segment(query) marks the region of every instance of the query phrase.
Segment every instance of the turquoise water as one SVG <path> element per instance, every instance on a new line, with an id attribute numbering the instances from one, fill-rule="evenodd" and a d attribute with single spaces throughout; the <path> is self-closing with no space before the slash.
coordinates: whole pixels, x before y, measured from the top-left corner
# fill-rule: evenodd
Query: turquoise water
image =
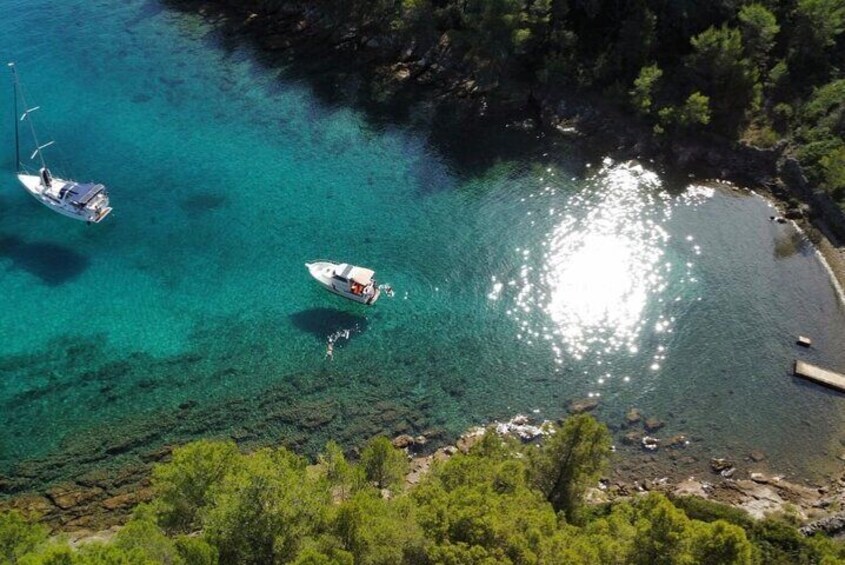
<path id="1" fill-rule="evenodd" d="M 6 298 L 0 324 L 0 473 L 11 477 L 14 489 L 30 489 L 104 465 L 129 463 L 162 445 L 198 437 L 233 437 L 246 446 L 279 442 L 313 454 L 331 436 L 350 446 L 378 433 L 425 432 L 444 441 L 468 426 L 524 412 L 553 419 L 565 413 L 569 400 L 598 396 L 598 416 L 616 428 L 631 405 L 668 422 L 665 434 L 686 433 L 701 456 L 764 450 L 775 468 L 808 475 L 833 465 L 843 433 L 843 396 L 795 380 L 788 374 L 794 356 L 845 371 L 845 313 L 814 250 L 791 228 L 767 220 L 774 212 L 763 200 L 703 184 L 671 187 L 645 164 L 599 160 L 584 167 L 564 140 L 538 140 L 516 156 L 481 136 L 463 139 L 461 159 L 431 142 L 432 137 L 461 139 L 462 130 L 447 133 L 374 122 L 355 108 L 325 102 L 313 94 L 308 78 L 258 63 L 248 47 L 219 40 L 207 23 L 149 2 L 15 0 L 0 5 L 0 54 L 16 61 L 43 137 L 58 142 L 46 151 L 55 171 L 108 184 L 115 212 L 101 224 L 89 227 L 50 212 L 21 190 L 13 174 L 11 86 L 3 92 L 0 131 L 9 131 L 0 180 L 0 294 Z M 309 278 L 303 263 L 322 257 L 372 267 L 397 293 L 367 309 L 326 293 Z M 348 329 L 350 338 L 338 340 L 333 360 L 324 359 L 327 338 Z M 798 351 L 793 342 L 798 333 L 813 337 L 815 348 Z"/>

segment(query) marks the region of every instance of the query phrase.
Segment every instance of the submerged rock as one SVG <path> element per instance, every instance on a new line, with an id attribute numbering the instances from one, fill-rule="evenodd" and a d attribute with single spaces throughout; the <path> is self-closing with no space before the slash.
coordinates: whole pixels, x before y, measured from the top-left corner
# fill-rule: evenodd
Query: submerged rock
<path id="1" fill-rule="evenodd" d="M 638 444 L 642 441 L 643 437 L 641 432 L 637 431 L 632 431 L 627 433 L 626 433 L 622 440 L 624 444 L 629 445 L 634 445 Z"/>
<path id="2" fill-rule="evenodd" d="M 636 408 L 632 408 L 625 414 L 625 421 L 626 425 L 631 426 L 640 422 L 642 418 L 641 412 Z"/>
<path id="3" fill-rule="evenodd" d="M 645 424 L 644 424 L 646 431 L 651 432 L 657 431 L 665 426 L 665 422 L 653 417 L 646 419 Z"/>
<path id="4" fill-rule="evenodd" d="M 687 447 L 690 442 L 686 436 L 682 434 L 677 435 L 673 436 L 667 440 L 666 444 L 668 447 L 679 448 Z"/>
<path id="5" fill-rule="evenodd" d="M 569 403 L 568 408 L 569 413 L 577 414 L 582 413 L 594 410 L 598 406 L 599 402 L 598 399 L 592 398 L 588 398 L 586 399 L 575 400 Z"/>

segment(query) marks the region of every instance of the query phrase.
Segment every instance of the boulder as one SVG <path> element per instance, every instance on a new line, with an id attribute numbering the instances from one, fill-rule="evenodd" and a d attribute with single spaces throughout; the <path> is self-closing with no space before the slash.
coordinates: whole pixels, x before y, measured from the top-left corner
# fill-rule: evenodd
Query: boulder
<path id="1" fill-rule="evenodd" d="M 643 448 L 649 451 L 653 451 L 657 450 L 660 444 L 660 439 L 650 436 L 646 436 L 642 438 L 642 444 Z"/>
<path id="2" fill-rule="evenodd" d="M 466 454 L 476 443 L 482 439 L 485 433 L 485 429 L 481 427 L 475 427 L 466 432 L 460 437 L 458 439 L 455 446 L 449 446 L 450 448 L 458 450 Z"/>
<path id="3" fill-rule="evenodd" d="M 638 431 L 633 431 L 626 433 L 622 440 L 623 443 L 627 445 L 633 445 L 640 444 L 642 440 L 642 433 Z"/>
<path id="4" fill-rule="evenodd" d="M 710 462 L 711 469 L 717 473 L 723 472 L 722 471 L 733 467 L 733 464 L 724 458 L 712 458 Z"/>
<path id="5" fill-rule="evenodd" d="M 750 459 L 755 462 L 759 462 L 764 460 L 766 457 L 765 453 L 761 450 L 752 450 L 749 455 Z"/>
<path id="6" fill-rule="evenodd" d="M 395 448 L 402 449 L 407 448 L 413 446 L 414 442 L 414 438 L 407 434 L 403 434 L 398 436 L 392 440 L 392 444 Z"/>
<path id="7" fill-rule="evenodd" d="M 529 425 L 530 421 L 529 417 L 519 414 L 510 420 L 510 424 L 518 426 L 523 425 Z"/>
<path id="8" fill-rule="evenodd" d="M 811 523 L 806 525 L 800 529 L 800 532 L 806 536 L 810 536 L 817 532 L 821 531 L 831 535 L 839 533 L 845 530 L 845 513 L 841 513 Z"/>
<path id="9" fill-rule="evenodd" d="M 645 420 L 644 426 L 647 432 L 652 432 L 657 431 L 665 426 L 665 422 L 653 417 Z"/>
<path id="10" fill-rule="evenodd" d="M 802 211 L 798 208 L 788 208 L 784 214 L 786 219 L 795 220 L 801 219 L 803 216 Z"/>
<path id="11" fill-rule="evenodd" d="M 11 499 L 10 507 L 18 510 L 26 516 L 31 517 L 43 516 L 56 509 L 48 499 L 42 496 L 34 495 L 24 495 Z"/>
<path id="12" fill-rule="evenodd" d="M 127 493 L 111 497 L 106 499 L 102 502 L 102 506 L 109 511 L 124 510 L 134 506 L 138 499 L 136 494 L 132 492 Z"/>
<path id="13" fill-rule="evenodd" d="M 573 414 L 577 414 L 586 412 L 594 410 L 598 406 L 599 400 L 591 397 L 586 399 L 575 400 L 569 403 L 568 407 L 568 411 Z"/>
<path id="14" fill-rule="evenodd" d="M 668 447 L 679 448 L 687 447 L 690 443 L 687 437 L 681 433 L 677 435 L 673 436 L 666 441 L 666 444 Z"/>
<path id="15" fill-rule="evenodd" d="M 518 415 L 507 422 L 497 423 L 495 426 L 495 432 L 500 435 L 505 436 L 516 436 L 524 442 L 529 442 L 537 439 L 549 433 L 553 433 L 551 422 L 545 421 L 538 425 L 532 425 L 529 418 L 523 415 Z"/>
<path id="16" fill-rule="evenodd" d="M 73 483 L 68 483 L 52 488 L 47 494 L 49 499 L 57 506 L 63 510 L 69 509 L 92 500 L 103 493 L 102 488 L 85 488 Z"/>
<path id="17" fill-rule="evenodd" d="M 632 408 L 625 414 L 625 422 L 627 426 L 631 426 L 640 422 L 642 418 L 641 412 L 636 408 Z"/>

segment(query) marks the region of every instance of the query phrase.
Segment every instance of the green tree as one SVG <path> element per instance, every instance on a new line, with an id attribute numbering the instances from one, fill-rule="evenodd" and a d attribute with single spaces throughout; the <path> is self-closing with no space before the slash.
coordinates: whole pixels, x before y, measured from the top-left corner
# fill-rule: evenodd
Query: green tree
<path id="1" fill-rule="evenodd" d="M 687 58 L 686 65 L 691 74 L 693 84 L 696 89 L 709 99 L 712 122 L 716 131 L 733 138 L 745 124 L 747 112 L 758 107 L 762 88 L 758 81 L 758 72 L 752 63 L 744 57 L 740 31 L 725 26 L 719 28 L 712 27 L 691 39 L 693 53 Z"/>
<path id="2" fill-rule="evenodd" d="M 0 564 L 16 564 L 23 555 L 34 550 L 38 546 L 46 541 L 48 532 L 46 527 L 29 523 L 20 512 L 15 510 L 0 514 Z"/>
<path id="3" fill-rule="evenodd" d="M 175 546 L 178 553 L 187 565 L 217 565 L 219 560 L 217 550 L 201 537 L 181 535 L 174 539 Z"/>
<path id="4" fill-rule="evenodd" d="M 795 28 L 791 36 L 790 47 L 790 68 L 801 71 L 801 78 L 811 83 L 826 80 L 833 65 L 827 56 L 835 45 L 837 38 L 845 28 L 845 4 L 840 0 L 799 0 L 794 13 Z"/>
<path id="5" fill-rule="evenodd" d="M 800 110 L 800 124 L 796 132 L 796 137 L 801 143 L 798 155 L 813 182 L 820 184 L 840 198 L 845 182 L 841 157 L 845 142 L 845 78 L 831 82 L 814 90 L 810 98 Z"/>
<path id="6" fill-rule="evenodd" d="M 752 563 L 752 546 L 742 528 L 720 520 L 707 524 L 700 522 L 692 521 L 690 546 L 693 562 L 700 565 L 720 565 L 729 563 L 735 565 L 744 565 Z"/>
<path id="7" fill-rule="evenodd" d="M 663 72 L 656 64 L 641 67 L 639 75 L 634 82 L 634 88 L 630 92 L 631 99 L 635 109 L 640 114 L 647 115 L 651 113 L 653 104 L 653 99 Z"/>
<path id="8" fill-rule="evenodd" d="M 693 92 L 687 99 L 676 115 L 676 121 L 681 127 L 689 128 L 698 125 L 707 125 L 710 121 L 710 111 L 709 98 L 699 92 Z"/>
<path id="9" fill-rule="evenodd" d="M 820 164 L 822 171 L 823 181 L 826 188 L 831 191 L 840 202 L 845 201 L 845 143 L 841 146 L 832 150 L 821 157 Z"/>
<path id="10" fill-rule="evenodd" d="M 746 55 L 752 60 L 761 71 L 767 67 L 769 53 L 774 45 L 776 37 L 780 29 L 775 15 L 761 4 L 755 3 L 743 6 L 738 13 L 743 43 Z"/>
<path id="11" fill-rule="evenodd" d="M 168 532 L 189 532 L 199 529 L 198 513 L 209 504 L 211 491 L 235 465 L 240 457 L 237 447 L 233 442 L 225 442 L 200 440 L 174 450 L 171 462 L 155 467 L 153 473 L 153 486 L 156 492 L 156 510 L 159 516 L 159 522 Z"/>
<path id="12" fill-rule="evenodd" d="M 597 478 L 608 462 L 611 444 L 611 436 L 606 427 L 588 415 L 581 414 L 569 417 L 559 429 L 546 440 L 541 450 L 535 453 L 532 462 L 532 471 L 535 483 L 540 490 L 556 511 L 563 511 L 569 520 L 574 520 L 576 511 L 581 507 L 583 493 L 586 487 Z"/>
<path id="13" fill-rule="evenodd" d="M 335 441 L 329 441 L 317 459 L 320 464 L 330 485 L 336 489 L 338 496 L 342 499 L 347 498 L 351 489 L 354 478 L 354 470 L 347 461 L 340 446 Z"/>
<path id="14" fill-rule="evenodd" d="M 539 492 L 530 487 L 524 462 L 494 434 L 490 432 L 468 455 L 456 455 L 446 462 L 436 466 L 422 484 L 415 488 L 412 495 L 417 502 L 419 521 L 430 543 L 426 549 L 429 560 L 436 563 L 537 563 L 544 546 L 543 540 L 554 535 L 557 527 L 557 519 L 553 509 Z"/>
<path id="15" fill-rule="evenodd" d="M 683 512 L 675 507 L 662 495 L 650 494 L 636 504 L 635 526 L 637 531 L 635 536 L 632 562 L 638 565 L 671 565 L 692 563 L 688 550 L 689 538 L 688 528 L 690 521 Z"/>
<path id="16" fill-rule="evenodd" d="M 332 531 L 341 540 L 342 548 L 352 555 L 356 564 L 365 565 L 388 565 L 410 561 L 423 554 L 423 535 L 415 519 L 415 508 L 412 500 L 406 496 L 387 501 L 371 490 L 358 492 L 349 500 L 340 505 L 332 522 Z"/>
<path id="17" fill-rule="evenodd" d="M 308 474 L 306 461 L 284 449 L 274 450 L 264 449 L 242 458 L 239 465 L 227 474 L 213 490 L 211 505 L 203 512 L 204 533 L 210 543 L 218 548 L 220 563 L 257 564 L 264 565 L 292 560 L 298 553 L 302 543 L 325 528 L 330 497 L 328 486 L 324 480 Z"/>
<path id="18" fill-rule="evenodd" d="M 362 451 L 360 464 L 364 471 L 366 479 L 371 482 L 379 489 L 395 487 L 401 485 L 407 472 L 408 464 L 407 457 L 404 452 L 394 448 L 390 440 L 383 436 L 371 439 Z"/>
<path id="19" fill-rule="evenodd" d="M 176 544 L 163 533 L 156 524 L 145 520 L 133 520 L 122 527 L 114 539 L 114 547 L 124 550 L 126 554 L 150 563 L 158 563 L 174 565 L 185 563 L 177 549 Z"/>
<path id="20" fill-rule="evenodd" d="M 626 3 L 628 8 L 629 12 L 619 25 L 619 36 L 612 46 L 617 60 L 616 76 L 610 78 L 615 81 L 620 80 L 629 81 L 639 68 L 642 77 L 642 70 L 647 62 L 653 58 L 658 42 L 656 33 L 657 19 L 655 15 L 643 0 Z"/>
<path id="21" fill-rule="evenodd" d="M 83 560 L 69 545 L 61 543 L 54 543 L 43 547 L 36 551 L 24 555 L 16 562 L 20 565 L 86 565 Z M 0 563 L 6 563 L 0 560 Z"/>

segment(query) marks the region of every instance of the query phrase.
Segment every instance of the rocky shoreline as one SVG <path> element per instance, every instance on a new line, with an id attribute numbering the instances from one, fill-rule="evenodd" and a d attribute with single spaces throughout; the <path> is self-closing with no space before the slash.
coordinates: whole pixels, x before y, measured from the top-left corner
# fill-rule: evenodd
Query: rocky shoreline
<path id="1" fill-rule="evenodd" d="M 621 456 L 613 458 L 610 469 L 587 494 L 588 502 L 596 504 L 611 502 L 654 491 L 672 497 L 695 496 L 744 510 L 756 519 L 776 514 L 802 526 L 806 536 L 820 530 L 835 535 L 845 530 L 845 473 L 825 484 L 800 484 L 767 470 L 765 452 L 753 451 L 743 458 L 728 453 L 722 458 L 700 459 L 687 453 L 691 441 L 681 434 L 661 435 L 665 422 L 644 416 L 637 408 L 631 408 L 625 416 L 623 441 L 613 450 Z M 128 520 L 134 507 L 153 498 L 151 471 L 153 464 L 169 461 L 174 446 L 167 446 L 150 453 L 143 467 L 129 467 L 112 474 L 105 471 L 93 472 L 75 481 L 54 486 L 44 493 L 19 495 L 0 503 L 0 511 L 16 509 L 31 517 L 35 517 L 75 543 L 109 538 Z M 444 461 L 459 453 L 467 453 L 487 431 L 528 443 L 538 443 L 553 430 L 555 422 L 518 414 L 511 419 L 469 429 L 452 444 L 433 448 L 436 442 L 423 435 L 400 434 L 392 440 L 394 447 L 407 453 L 410 464 L 405 484 L 412 486 L 420 482 L 435 463 Z M 570 402 L 569 413 L 589 412 L 597 407 L 592 398 Z"/>
<path id="2" fill-rule="evenodd" d="M 663 493 L 671 497 L 694 496 L 742 509 L 758 520 L 770 515 L 779 515 L 803 525 L 802 531 L 807 536 L 819 530 L 835 535 L 845 530 L 845 474 L 827 484 L 821 485 L 798 484 L 774 473 L 755 471 L 766 458 L 765 453 L 752 451 L 745 459 L 712 458 L 698 464 L 698 475 L 690 475 L 688 467 L 680 471 L 672 463 L 690 442 L 684 435 L 676 435 L 661 439 L 650 435 L 663 427 L 663 422 L 652 418 L 644 418 L 638 409 L 632 408 L 626 416 L 626 424 L 630 430 L 626 435 L 627 443 L 638 446 L 642 451 L 639 457 L 624 456 L 633 464 L 621 465 L 615 463 L 598 485 L 588 491 L 588 500 L 593 503 L 605 503 L 653 491 Z M 463 434 L 454 445 L 440 448 L 432 454 L 415 456 L 413 451 L 421 446 L 411 438 L 400 436 L 394 440 L 394 445 L 409 452 L 412 464 L 406 483 L 412 485 L 418 483 L 435 461 L 443 461 L 458 453 L 467 453 L 485 432 L 485 428 L 475 427 Z M 486 428 L 502 436 L 512 436 L 526 443 L 541 441 L 552 427 L 550 421 L 535 421 L 525 415 L 518 415 L 508 421 L 494 423 Z M 664 460 L 656 458 L 653 453 L 659 450 L 670 453 Z"/>

